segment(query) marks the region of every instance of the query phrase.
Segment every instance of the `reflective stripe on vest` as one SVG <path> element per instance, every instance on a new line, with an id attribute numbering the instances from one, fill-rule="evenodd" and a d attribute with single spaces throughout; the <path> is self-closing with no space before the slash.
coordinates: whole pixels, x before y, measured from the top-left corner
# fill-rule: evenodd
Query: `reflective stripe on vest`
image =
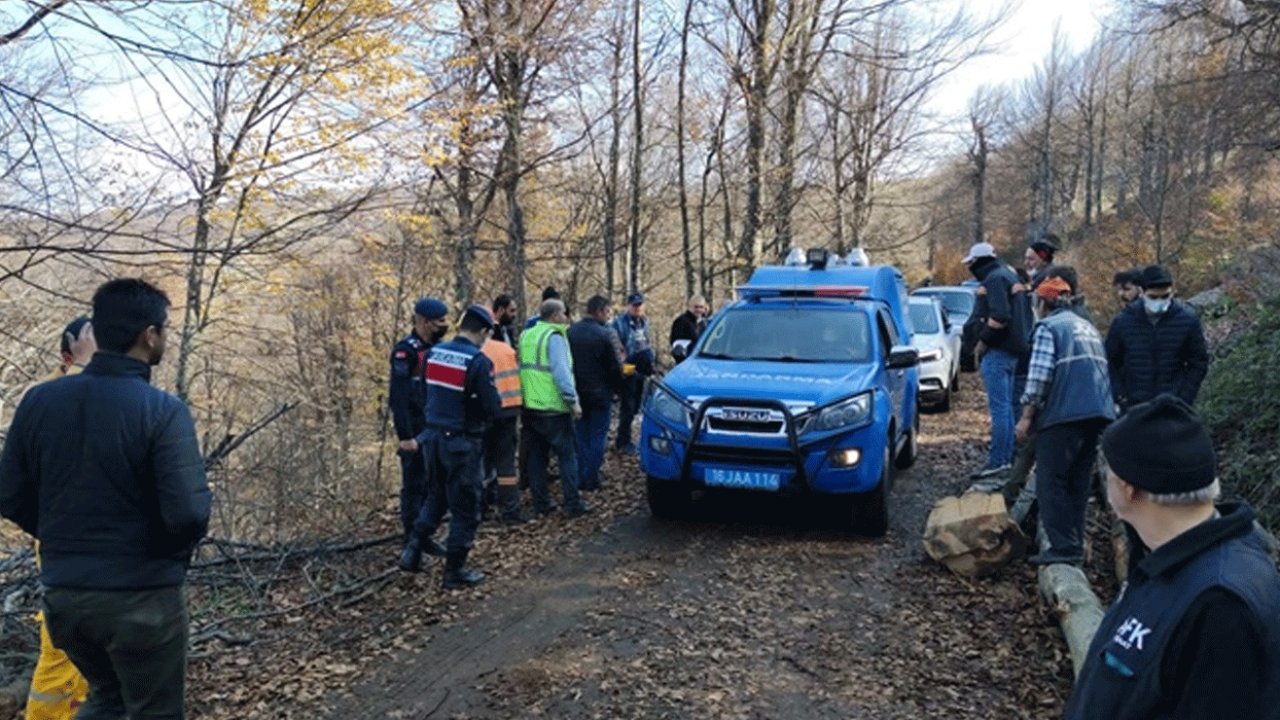
<path id="1" fill-rule="evenodd" d="M 549 354 L 550 337 L 554 334 L 559 334 L 567 341 L 567 335 L 564 327 L 544 321 L 540 321 L 522 335 L 519 352 L 520 368 L 519 374 L 524 406 L 530 409 L 557 412 L 569 412 L 569 408 L 555 383 L 550 365 Z"/>
<path id="2" fill-rule="evenodd" d="M 483 346 L 482 351 L 492 362 L 494 366 L 494 376 L 495 385 L 501 398 L 502 408 L 509 408 L 520 407 L 523 403 L 518 364 L 515 350 L 505 343 L 491 339 Z"/>

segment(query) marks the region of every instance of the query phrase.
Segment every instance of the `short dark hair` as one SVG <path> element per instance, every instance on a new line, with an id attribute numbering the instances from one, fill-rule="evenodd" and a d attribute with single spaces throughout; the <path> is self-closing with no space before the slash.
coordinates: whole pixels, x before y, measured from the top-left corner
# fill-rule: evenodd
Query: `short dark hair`
<path id="1" fill-rule="evenodd" d="M 560 293 L 552 286 L 547 286 L 543 291 L 541 297 L 543 301 L 551 299 L 560 299 L 561 297 Z"/>
<path id="2" fill-rule="evenodd" d="M 590 297 L 587 302 L 586 307 L 586 312 L 593 315 L 598 312 L 607 308 L 611 305 L 610 300 L 605 296 L 597 294 Z"/>
<path id="3" fill-rule="evenodd" d="M 1077 271 L 1072 266 L 1062 265 L 1055 265 L 1050 267 L 1046 274 L 1046 278 L 1051 278 L 1056 277 L 1061 279 L 1069 285 L 1070 291 L 1073 296 L 1078 294 L 1079 287 Z"/>
<path id="4" fill-rule="evenodd" d="M 95 291 L 93 298 L 93 322 L 95 337 L 100 348 L 106 351 L 123 354 L 132 348 L 140 333 L 150 326 L 164 327 L 170 302 L 164 292 L 144 280 L 133 278 L 123 278 L 106 282 Z"/>
<path id="5" fill-rule="evenodd" d="M 513 302 L 513 298 L 508 294 L 503 293 L 497 296 L 493 301 L 491 306 L 494 311 L 500 310 L 510 306 Z"/>
<path id="6" fill-rule="evenodd" d="M 1116 273 L 1113 277 L 1112 285 L 1138 285 L 1141 273 L 1139 269 L 1135 268 L 1131 268 Z"/>

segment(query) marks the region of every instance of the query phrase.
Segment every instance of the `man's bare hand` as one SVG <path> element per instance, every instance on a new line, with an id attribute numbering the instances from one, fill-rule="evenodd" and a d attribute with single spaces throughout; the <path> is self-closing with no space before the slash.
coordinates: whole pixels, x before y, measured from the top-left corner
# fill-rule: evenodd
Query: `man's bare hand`
<path id="1" fill-rule="evenodd" d="M 401 451 L 410 453 L 415 452 L 419 449 L 419 445 L 416 439 L 410 439 L 402 440 L 399 444 L 399 448 Z"/>

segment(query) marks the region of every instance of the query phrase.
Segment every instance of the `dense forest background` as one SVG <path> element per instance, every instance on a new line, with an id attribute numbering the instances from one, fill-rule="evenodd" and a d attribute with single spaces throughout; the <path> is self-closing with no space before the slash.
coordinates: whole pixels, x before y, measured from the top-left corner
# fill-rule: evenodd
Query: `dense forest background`
<path id="1" fill-rule="evenodd" d="M 57 333 L 106 277 L 140 274 L 163 286 L 174 300 L 174 339 L 158 380 L 192 405 L 207 451 L 230 448 L 214 466 L 217 536 L 265 542 L 340 534 L 389 514 L 397 474 L 385 417 L 386 353 L 406 327 L 413 298 L 434 293 L 456 305 L 508 292 L 528 311 L 544 285 L 555 285 L 575 308 L 593 294 L 643 290 L 660 333 L 695 291 L 723 303 L 750 269 L 797 245 L 866 250 L 875 261 L 897 263 L 912 282 L 959 282 L 963 251 L 975 240 L 989 240 L 1015 260 L 1029 237 L 1055 232 L 1103 324 L 1117 306 L 1108 289 L 1114 271 L 1158 260 L 1173 267 L 1183 296 L 1227 282 L 1206 316 L 1227 323 L 1206 402 L 1220 437 L 1239 458 L 1274 457 L 1274 426 L 1242 425 L 1263 393 L 1267 312 L 1264 288 L 1280 218 L 1280 4 L 1269 0 L 1132 0 L 1118 2 L 1094 41 L 1078 53 L 1057 37 L 1025 82 L 977 90 L 963 118 L 939 117 L 928 101 L 956 68 L 987 50 L 1008 9 L 982 15 L 941 0 L 453 0 L 247 0 L 27 1 L 0 6 L 0 396 L 5 424 L 22 392 L 55 365 Z M 1236 487 L 1266 502 L 1278 463 L 1258 461 Z"/>

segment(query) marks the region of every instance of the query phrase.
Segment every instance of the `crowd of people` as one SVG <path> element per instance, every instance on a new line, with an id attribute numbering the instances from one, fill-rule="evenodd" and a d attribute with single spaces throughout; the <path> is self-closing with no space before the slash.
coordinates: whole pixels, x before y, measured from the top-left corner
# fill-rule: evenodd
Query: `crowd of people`
<path id="1" fill-rule="evenodd" d="M 979 489 L 1003 490 L 1010 498 L 1034 466 L 1032 487 L 1039 509 L 1040 551 L 1030 558 L 1037 565 L 1083 565 L 1087 506 L 1091 492 L 1099 491 L 1129 533 L 1132 555 L 1123 591 L 1102 620 L 1068 704 L 1066 718 L 1280 718 L 1280 577 L 1255 526 L 1253 510 L 1243 503 L 1218 504 L 1217 461 L 1209 435 L 1192 407 L 1208 371 L 1209 357 L 1201 324 L 1195 312 L 1175 298 L 1173 276 L 1160 264 L 1117 272 L 1112 281 L 1122 308 L 1104 337 L 1093 324 L 1074 268 L 1055 264 L 1057 237 L 1036 239 L 1024 252 L 1024 268 L 1009 267 L 988 242 L 975 244 L 963 260 L 979 284 L 973 321 L 978 325 L 977 361 L 987 392 L 992 437 L 986 463 L 971 476 Z M 1105 459 L 1104 479 L 1094 487 L 1098 448 Z"/>
<path id="2" fill-rule="evenodd" d="M 626 297 L 626 310 L 615 317 L 611 300 L 599 294 L 588 299 L 578 320 L 571 324 L 568 309 L 555 288 L 547 287 L 538 310 L 517 330 L 518 309 L 509 295 L 499 295 L 489 307 L 469 306 L 461 315 L 458 336 L 445 342 L 448 308 L 439 299 L 423 298 L 414 305 L 412 332 L 393 347 L 389 396 L 398 439 L 402 473 L 400 513 L 405 539 L 398 566 L 408 572 L 420 571 L 424 554 L 445 557 L 442 585 L 448 590 L 482 583 L 484 574 L 466 563 L 478 526 L 484 516 L 503 524 L 519 524 L 560 511 L 566 518 L 577 518 L 595 511 L 584 496 L 604 487 L 602 474 L 615 398 L 620 408 L 613 449 L 620 455 L 636 455 L 632 426 L 641 409 L 645 378 L 655 373 L 657 358 L 643 293 L 633 292 Z M 693 297 L 688 311 L 674 320 L 671 337 L 694 342 L 705 325 L 708 306 L 702 297 Z M 558 471 L 559 507 L 551 492 L 553 457 Z M 444 543 L 434 537 L 446 515 L 451 519 Z M 526 488 L 530 507 L 523 505 Z"/>
<path id="3" fill-rule="evenodd" d="M 1055 263 L 1057 240 L 1046 236 L 1027 248 L 1024 268 L 1010 268 L 986 242 L 972 246 L 964 261 L 979 283 L 974 319 L 980 326 L 976 352 L 987 391 L 992 437 L 986 463 L 973 478 L 997 486 L 1032 467 L 1044 542 L 1033 563 L 1080 565 L 1084 559 L 1085 514 L 1090 493 L 1099 490 L 1130 532 L 1134 555 L 1126 587 L 1104 619 L 1066 710 L 1068 718 L 1271 718 L 1280 704 L 1280 581 L 1246 504 L 1218 504 L 1217 460 L 1206 430 L 1192 408 L 1209 363 L 1198 316 L 1175 298 L 1173 277 L 1159 264 L 1115 274 L 1114 286 L 1123 306 L 1104 338 L 1093 324 L 1073 268 Z M 211 497 L 191 415 L 184 403 L 150 384 L 151 371 L 167 349 L 169 301 L 162 291 L 140 279 L 105 282 L 93 295 L 93 318 L 76 318 L 60 336 L 62 363 L 49 379 L 27 392 L 13 417 L 0 459 L 0 513 L 37 539 L 43 599 L 40 658 L 33 680 L 27 718 L 182 718 L 188 621 L 182 589 L 190 559 L 208 527 Z M 575 323 L 555 289 L 545 289 L 538 311 L 518 330 L 519 309 L 508 295 L 461 309 L 451 338 L 451 309 L 441 300 L 425 297 L 414 303 L 411 332 L 391 349 L 389 400 L 402 471 L 399 516 L 404 539 L 397 565 L 406 572 L 421 572 L 425 555 L 444 558 L 440 584 L 447 590 L 475 586 L 485 575 L 468 561 L 481 519 L 516 525 L 558 512 L 571 520 L 594 512 L 586 497 L 604 487 L 603 466 L 611 425 L 618 455 L 635 454 L 632 427 L 657 358 L 643 293 L 631 292 L 620 315 L 606 296 L 590 296 Z M 695 343 L 707 324 L 708 303 L 695 295 L 670 329 L 672 345 Z M 1101 489 L 1092 481 L 1099 448 L 1107 466 Z M 559 498 L 553 496 L 552 457 L 558 473 Z"/>

